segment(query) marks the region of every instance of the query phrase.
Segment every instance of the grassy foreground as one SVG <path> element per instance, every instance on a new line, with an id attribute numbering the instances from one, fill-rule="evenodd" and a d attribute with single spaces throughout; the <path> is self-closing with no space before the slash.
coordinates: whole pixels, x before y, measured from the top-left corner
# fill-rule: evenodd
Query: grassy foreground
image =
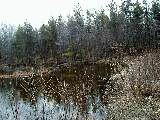
<path id="1" fill-rule="evenodd" d="M 159 120 L 160 116 L 160 52 L 158 51 L 159 52 L 152 51 L 152 52 L 141 55 L 134 57 L 133 56 L 125 57 L 123 60 L 129 67 L 122 70 L 120 74 L 113 75 L 111 78 L 114 83 L 114 89 L 113 94 L 110 94 L 108 101 L 108 113 L 108 118 L 112 120 L 112 119 L 119 120 Z"/>

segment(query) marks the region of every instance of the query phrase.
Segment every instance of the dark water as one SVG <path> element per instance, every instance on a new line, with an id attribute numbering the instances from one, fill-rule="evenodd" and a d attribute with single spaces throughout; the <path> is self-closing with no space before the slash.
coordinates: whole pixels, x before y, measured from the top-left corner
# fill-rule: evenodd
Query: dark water
<path id="1" fill-rule="evenodd" d="M 66 66 L 61 66 L 55 69 L 55 68 L 49 73 L 45 73 L 40 76 L 34 75 L 27 78 L 5 79 L 0 79 L 0 120 L 79 120 L 83 119 L 96 120 L 103 120 L 107 119 L 107 98 L 112 88 L 112 85 L 109 80 L 110 76 L 113 74 L 114 70 L 112 65 L 108 64 L 101 64 L 87 65 L 81 64 L 79 65 L 73 65 L 72 67 Z M 108 88 L 105 86 L 109 86 Z"/>

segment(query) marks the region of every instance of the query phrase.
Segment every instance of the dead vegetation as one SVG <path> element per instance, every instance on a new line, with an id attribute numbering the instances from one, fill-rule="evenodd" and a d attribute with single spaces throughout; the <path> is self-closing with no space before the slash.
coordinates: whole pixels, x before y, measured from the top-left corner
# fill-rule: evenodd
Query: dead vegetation
<path id="1" fill-rule="evenodd" d="M 109 119 L 123 120 L 121 119 L 129 120 L 127 119 L 134 120 L 143 120 L 141 119 L 150 120 L 158 120 L 160 117 L 160 105 L 159 107 L 160 101 L 160 52 L 151 52 L 146 54 L 135 57 L 132 56 L 132 59 L 128 58 L 130 57 L 124 58 L 125 64 L 126 62 L 129 66 L 130 67 L 123 70 L 122 70 L 120 74 L 113 75 L 111 79 L 115 82 L 114 83 L 115 88 L 118 88 L 117 93 L 118 94 L 113 94 L 109 96 L 108 109 L 109 113 L 108 118 Z"/>

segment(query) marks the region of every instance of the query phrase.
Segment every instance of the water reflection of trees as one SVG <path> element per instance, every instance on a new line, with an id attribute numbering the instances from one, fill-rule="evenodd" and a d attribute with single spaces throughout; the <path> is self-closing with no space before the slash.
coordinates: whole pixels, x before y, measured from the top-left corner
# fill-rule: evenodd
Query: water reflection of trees
<path id="1" fill-rule="evenodd" d="M 92 105 L 96 107 L 96 98 L 99 97 L 102 102 L 102 103 L 106 103 L 106 99 L 103 98 L 107 98 L 106 89 L 106 84 L 107 84 L 110 77 L 113 72 L 113 66 L 109 64 L 103 64 L 85 65 L 82 64 L 78 65 L 73 65 L 72 67 L 64 66 L 59 66 L 58 70 L 50 72 L 51 73 L 44 73 L 40 76 L 33 75 L 32 77 L 26 78 L 19 78 L 13 81 L 17 83 L 15 86 L 18 91 L 20 91 L 20 97 L 25 100 L 34 103 L 37 101 L 39 96 L 45 96 L 49 102 L 53 100 L 59 104 L 68 104 L 72 102 L 75 106 L 78 106 L 79 110 L 85 112 L 87 112 L 89 99 L 90 98 L 92 102 Z"/>

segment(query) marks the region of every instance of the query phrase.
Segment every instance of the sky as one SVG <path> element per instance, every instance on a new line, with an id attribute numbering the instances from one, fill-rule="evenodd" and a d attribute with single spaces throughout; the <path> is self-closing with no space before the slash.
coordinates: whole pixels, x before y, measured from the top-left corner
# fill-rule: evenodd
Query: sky
<path id="1" fill-rule="evenodd" d="M 39 28 L 42 24 L 46 24 L 49 19 L 52 15 L 55 18 L 57 18 L 60 14 L 65 18 L 67 15 L 72 14 L 74 6 L 75 5 L 79 2 L 81 6 L 84 11 L 88 10 L 86 9 L 92 10 L 96 9 L 97 10 L 103 9 L 101 8 L 108 9 L 105 7 L 109 4 L 109 0 L 0 0 L 0 23 L 10 24 L 12 25 L 19 26 L 17 25 L 22 24 L 26 21 L 30 22 L 32 25 L 33 26 Z M 119 5 L 121 2 L 121 0 L 115 0 Z"/>

